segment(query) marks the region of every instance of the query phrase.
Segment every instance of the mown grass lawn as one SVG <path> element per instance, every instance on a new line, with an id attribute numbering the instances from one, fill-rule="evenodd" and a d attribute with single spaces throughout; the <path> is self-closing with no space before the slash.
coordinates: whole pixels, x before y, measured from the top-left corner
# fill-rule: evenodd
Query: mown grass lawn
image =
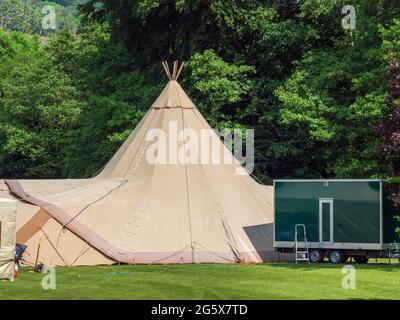
<path id="1" fill-rule="evenodd" d="M 316 265 L 298 265 L 286 263 L 272 263 L 268 264 L 242 266 L 234 265 L 185 265 L 77 267 L 70 268 L 62 267 L 56 268 L 56 290 L 42 290 L 41 282 L 44 274 L 34 273 L 28 268 L 23 268 L 15 282 L 0 281 L 0 299 L 400 299 L 400 264 L 381 264 L 353 265 L 356 269 L 356 290 L 343 290 L 342 285 L 342 265 L 331 265 L 327 263 Z"/>

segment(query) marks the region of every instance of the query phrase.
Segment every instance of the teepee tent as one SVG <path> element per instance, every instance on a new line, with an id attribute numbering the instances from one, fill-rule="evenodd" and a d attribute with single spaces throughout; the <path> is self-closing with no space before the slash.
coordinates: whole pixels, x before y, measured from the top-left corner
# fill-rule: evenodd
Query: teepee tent
<path id="1" fill-rule="evenodd" d="M 282 258 L 273 249 L 273 188 L 257 184 L 242 168 L 215 133 L 211 134 L 209 149 L 231 158 L 231 162 L 204 162 L 204 149 L 188 159 L 185 149 L 187 144 L 185 139 L 171 139 L 171 125 L 185 137 L 187 133 L 199 133 L 211 128 L 177 81 L 182 68 L 174 63 L 173 73 L 169 70 L 167 62 L 163 64 L 169 80 L 165 88 L 136 128 L 99 175 L 91 179 L 73 180 L 6 180 L 3 186 L 3 195 L 7 192 L 20 199 L 17 230 L 17 241 L 29 245 L 24 259 L 33 263 L 38 255 L 40 262 L 53 265 L 91 265 L 120 263 L 222 263 L 276 261 Z M 150 148 L 169 149 L 174 143 L 178 150 L 184 150 L 183 161 L 149 161 Z M 164 132 L 166 139 L 149 139 L 149 132 Z"/>

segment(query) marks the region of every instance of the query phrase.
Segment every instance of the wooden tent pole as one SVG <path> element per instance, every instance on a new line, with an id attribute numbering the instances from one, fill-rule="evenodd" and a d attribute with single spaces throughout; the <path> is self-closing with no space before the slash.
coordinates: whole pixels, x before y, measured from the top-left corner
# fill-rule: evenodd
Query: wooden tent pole
<path id="1" fill-rule="evenodd" d="M 174 61 L 173 64 L 173 70 L 172 77 L 175 81 L 176 79 L 177 65 L 177 61 Z"/>
<path id="2" fill-rule="evenodd" d="M 184 60 L 179 67 L 179 61 L 175 60 L 173 63 L 172 74 L 169 66 L 169 65 L 167 61 L 163 61 L 161 62 L 165 72 L 169 80 L 178 80 L 179 77 L 185 64 Z"/>
<path id="3" fill-rule="evenodd" d="M 169 80 L 172 80 L 172 78 L 168 63 L 169 62 L 165 61 L 165 64 L 168 71 L 168 76 Z"/>
<path id="4" fill-rule="evenodd" d="M 178 80 L 182 70 L 185 63 L 183 60 L 182 62 L 178 72 L 176 76 L 176 80 Z"/>
<path id="5" fill-rule="evenodd" d="M 168 73 L 168 70 L 167 69 L 164 61 L 161 62 L 165 72 L 169 80 L 170 77 Z"/>
<path id="6" fill-rule="evenodd" d="M 37 252 L 35 260 L 34 271 L 37 272 L 38 272 L 37 269 L 38 265 L 39 255 L 41 244 L 41 238 L 40 236 L 38 245 L 37 249 Z"/>

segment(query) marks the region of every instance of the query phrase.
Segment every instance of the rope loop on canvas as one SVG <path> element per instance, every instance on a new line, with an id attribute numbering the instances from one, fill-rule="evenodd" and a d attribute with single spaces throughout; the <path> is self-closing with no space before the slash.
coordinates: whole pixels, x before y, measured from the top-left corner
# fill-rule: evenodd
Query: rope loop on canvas
<path id="1" fill-rule="evenodd" d="M 169 65 L 167 61 L 163 61 L 161 62 L 163 66 L 165 72 L 167 76 L 170 81 L 173 80 L 177 81 L 178 80 L 185 63 L 183 62 L 182 62 L 179 67 L 179 61 L 175 60 L 173 63 L 172 74 L 169 66 Z"/>

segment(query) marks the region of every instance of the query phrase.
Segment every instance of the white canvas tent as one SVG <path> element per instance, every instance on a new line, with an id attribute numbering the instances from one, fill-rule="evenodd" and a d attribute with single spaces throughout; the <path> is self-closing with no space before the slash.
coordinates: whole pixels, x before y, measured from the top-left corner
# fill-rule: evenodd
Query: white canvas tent
<path id="1" fill-rule="evenodd" d="M 0 198 L 0 279 L 5 279 L 14 280 L 14 261 L 16 230 L 16 201 L 10 199 L 4 198 Z"/>
<path id="2" fill-rule="evenodd" d="M 152 144 L 147 138 L 149 130 L 162 130 L 168 134 L 171 122 L 175 123 L 178 130 L 199 132 L 203 129 L 212 129 L 178 83 L 178 69 L 176 64 L 172 75 L 164 63 L 169 80 L 165 88 L 136 128 L 99 175 L 91 179 L 73 180 L 6 180 L 0 190 L 3 195 L 10 194 L 20 200 L 18 212 L 17 241 L 29 245 L 24 257 L 29 262 L 34 263 L 37 254 L 41 262 L 50 265 L 91 265 L 120 263 L 223 263 L 276 261 L 284 258 L 273 251 L 273 187 L 260 185 L 247 174 L 238 176 L 237 172 L 244 169 L 235 161 L 230 164 L 194 164 L 189 161 L 182 163 L 150 163 L 146 157 L 148 150 Z M 219 138 L 214 133 L 210 148 L 233 158 Z M 179 148 L 185 142 L 177 142 Z M 157 144 L 166 143 L 160 140 Z"/>

